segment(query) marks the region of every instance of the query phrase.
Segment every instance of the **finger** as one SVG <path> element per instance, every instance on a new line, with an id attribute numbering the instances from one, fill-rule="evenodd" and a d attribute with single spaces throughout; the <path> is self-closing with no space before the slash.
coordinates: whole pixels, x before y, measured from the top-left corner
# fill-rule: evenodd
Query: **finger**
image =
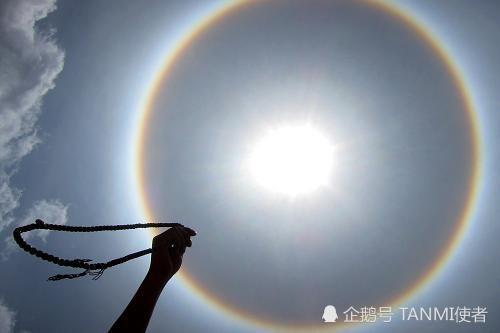
<path id="1" fill-rule="evenodd" d="M 186 246 L 184 246 L 180 248 L 179 251 L 181 258 L 185 252 L 186 248 Z"/>
<path id="2" fill-rule="evenodd" d="M 186 241 L 185 237 L 183 233 L 179 227 L 175 227 L 171 229 L 175 235 L 175 246 L 179 248 L 183 246 L 185 246 Z"/>
<path id="3" fill-rule="evenodd" d="M 186 248 L 186 244 L 182 244 L 181 246 L 176 247 L 177 254 L 182 258 L 182 257 L 185 252 Z"/>
<path id="4" fill-rule="evenodd" d="M 191 236 L 190 235 L 186 229 L 187 228 L 181 227 L 183 228 L 178 228 L 178 230 L 182 235 L 184 239 L 185 243 L 185 246 L 191 247 L 192 243 L 190 239 Z"/>
<path id="5" fill-rule="evenodd" d="M 192 246 L 192 242 L 191 240 L 192 234 L 191 230 L 185 227 L 180 228 L 185 238 L 185 244 L 187 247 L 191 247 Z"/>
<path id="6" fill-rule="evenodd" d="M 176 246 L 175 246 L 168 248 L 169 256 L 171 261 L 174 262 L 180 257 L 178 249 Z"/>
<path id="7" fill-rule="evenodd" d="M 197 235 L 197 232 L 194 230 L 188 227 L 183 227 L 187 232 L 190 235 L 188 236 L 193 236 Z"/>
<path id="8" fill-rule="evenodd" d="M 186 247 L 185 245 L 180 245 L 175 244 L 175 245 L 170 248 L 169 247 L 170 253 L 170 255 L 174 258 L 182 258 L 183 255 L 185 251 Z"/>
<path id="9" fill-rule="evenodd" d="M 158 235 L 153 238 L 153 247 L 166 246 L 172 245 L 175 239 L 175 233 L 170 229 Z"/>

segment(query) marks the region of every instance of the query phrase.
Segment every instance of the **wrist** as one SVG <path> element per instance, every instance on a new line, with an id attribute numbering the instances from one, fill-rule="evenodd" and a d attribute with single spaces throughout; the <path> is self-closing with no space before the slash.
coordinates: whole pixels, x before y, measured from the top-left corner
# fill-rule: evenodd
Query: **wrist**
<path id="1" fill-rule="evenodd" d="M 160 274 L 155 273 L 154 271 L 148 270 L 148 271 L 144 280 L 146 282 L 156 288 L 163 289 L 163 288 L 170 279 Z"/>

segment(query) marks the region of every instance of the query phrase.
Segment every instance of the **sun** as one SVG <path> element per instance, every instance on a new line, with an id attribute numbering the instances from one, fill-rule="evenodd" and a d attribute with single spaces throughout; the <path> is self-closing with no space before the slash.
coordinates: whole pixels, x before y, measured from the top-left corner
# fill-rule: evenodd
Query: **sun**
<path id="1" fill-rule="evenodd" d="M 254 145 L 249 158 L 248 165 L 251 175 L 260 186 L 271 191 L 292 196 L 309 193 L 329 183 L 334 161 L 333 156 L 334 150 L 327 137 L 310 125 L 302 125 L 300 126 L 284 126 L 270 130 Z"/>

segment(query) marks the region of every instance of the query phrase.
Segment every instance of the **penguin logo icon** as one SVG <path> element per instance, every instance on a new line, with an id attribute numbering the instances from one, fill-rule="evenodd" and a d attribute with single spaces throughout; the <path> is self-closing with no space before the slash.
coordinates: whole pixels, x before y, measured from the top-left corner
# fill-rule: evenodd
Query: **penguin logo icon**
<path id="1" fill-rule="evenodd" d="M 335 307 L 332 305 L 327 305 L 324 310 L 324 312 L 322 318 L 323 319 L 325 323 L 336 322 L 336 321 L 338 318 L 337 312 Z"/>

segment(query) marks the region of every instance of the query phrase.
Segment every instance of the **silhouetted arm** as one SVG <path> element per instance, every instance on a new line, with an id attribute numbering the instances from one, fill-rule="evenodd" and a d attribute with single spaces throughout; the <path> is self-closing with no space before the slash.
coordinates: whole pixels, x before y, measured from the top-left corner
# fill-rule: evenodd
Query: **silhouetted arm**
<path id="1" fill-rule="evenodd" d="M 193 230 L 183 227 L 174 227 L 159 235 L 155 236 L 152 243 L 153 250 L 149 271 L 130 302 L 124 311 L 111 328 L 109 333 L 122 332 L 145 332 L 157 301 L 163 289 L 172 276 L 178 271 L 182 263 L 182 259 L 186 246 L 191 247 L 191 242 L 190 237 L 196 234 Z"/>

